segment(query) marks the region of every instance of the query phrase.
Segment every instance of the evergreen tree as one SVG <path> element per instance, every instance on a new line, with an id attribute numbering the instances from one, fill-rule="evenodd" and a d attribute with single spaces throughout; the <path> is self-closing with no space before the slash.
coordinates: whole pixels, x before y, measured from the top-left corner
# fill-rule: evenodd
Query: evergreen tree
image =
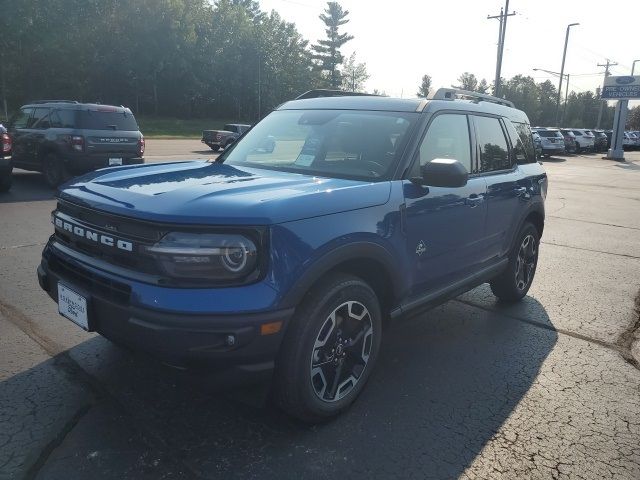
<path id="1" fill-rule="evenodd" d="M 421 84 L 416 95 L 417 97 L 426 98 L 428 97 L 430 91 L 432 80 L 431 76 L 430 76 L 426 74 L 422 76 Z"/>
<path id="2" fill-rule="evenodd" d="M 340 33 L 339 28 L 349 22 L 347 18 L 349 11 L 343 10 L 339 3 L 329 1 L 325 10 L 319 17 L 325 25 L 326 39 L 319 40 L 317 44 L 313 45 L 312 49 L 314 53 L 313 58 L 319 62 L 318 68 L 327 75 L 327 84 L 333 88 L 339 88 L 342 82 L 341 73 L 338 68 L 344 61 L 344 57 L 340 51 L 340 48 L 354 37 L 346 33 Z"/>

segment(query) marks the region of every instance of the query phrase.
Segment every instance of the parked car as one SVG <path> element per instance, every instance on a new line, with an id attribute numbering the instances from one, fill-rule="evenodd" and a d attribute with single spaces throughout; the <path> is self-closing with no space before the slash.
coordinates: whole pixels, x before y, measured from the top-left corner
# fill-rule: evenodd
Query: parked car
<path id="1" fill-rule="evenodd" d="M 538 133 L 534 131 L 532 131 L 532 135 L 534 144 L 535 154 L 537 159 L 541 157 L 543 152 L 542 147 L 542 141 Z"/>
<path id="2" fill-rule="evenodd" d="M 1 123 L 0 125 L 0 192 L 5 192 L 11 189 L 12 181 L 12 167 L 13 169 L 11 153 L 12 155 L 12 144 L 11 139 L 7 132 L 7 130 Z"/>
<path id="3" fill-rule="evenodd" d="M 593 134 L 589 130 L 583 129 L 570 129 L 576 137 L 577 149 L 576 153 L 580 153 L 584 151 L 593 151 L 595 146 L 595 138 Z"/>
<path id="4" fill-rule="evenodd" d="M 59 312 L 82 328 L 181 366 L 206 363 L 247 372 L 274 368 L 273 396 L 283 410 L 307 422 L 322 421 L 347 409 L 362 390 L 376 363 L 386 320 L 420 312 L 488 281 L 495 296 L 508 303 L 523 299 L 533 281 L 544 224 L 547 175 L 535 157 L 528 117 L 507 100 L 451 89 L 439 89 L 431 100 L 368 96 L 309 98 L 287 102 L 268 115 L 216 160 L 141 165 L 94 172 L 65 185 L 57 194 L 57 206 L 52 215 L 54 233 L 44 249 L 38 276 L 40 285 L 58 304 Z M 277 143 L 272 153 L 259 151 L 269 136 Z M 477 99 L 473 102 L 457 100 L 460 96 Z"/>
<path id="5" fill-rule="evenodd" d="M 625 138 L 623 141 L 623 148 L 627 148 L 628 150 L 632 150 L 640 148 L 640 137 L 633 132 L 629 131 L 625 131 Z"/>
<path id="6" fill-rule="evenodd" d="M 202 136 L 201 142 L 207 144 L 213 151 L 217 151 L 221 148 L 226 148 L 233 144 L 236 140 L 250 129 L 251 129 L 251 125 L 243 124 L 226 124 L 223 130 L 204 130 Z"/>
<path id="7" fill-rule="evenodd" d="M 567 153 L 576 153 L 577 149 L 577 143 L 575 134 L 571 130 L 565 129 L 559 129 L 564 137 L 565 149 Z"/>
<path id="8" fill-rule="evenodd" d="M 565 153 L 565 144 L 564 137 L 558 129 L 552 128 L 537 127 L 533 129 L 541 138 L 542 144 L 542 155 L 547 158 L 552 155 Z"/>
<path id="9" fill-rule="evenodd" d="M 600 130 L 593 130 L 591 131 L 594 136 L 594 152 L 605 152 L 607 149 L 607 136 L 604 131 Z"/>
<path id="10" fill-rule="evenodd" d="M 143 163 L 145 144 L 144 138 L 130 109 L 120 106 L 84 103 L 62 100 L 43 100 L 24 105 L 10 120 L 7 127 L 13 142 L 13 166 L 21 169 L 43 172 L 48 185 L 56 187 L 71 176 L 110 166 L 131 165 Z"/>
<path id="11" fill-rule="evenodd" d="M 640 131 L 631 131 L 630 133 L 634 138 L 635 144 L 635 148 L 638 149 L 640 148 Z"/>

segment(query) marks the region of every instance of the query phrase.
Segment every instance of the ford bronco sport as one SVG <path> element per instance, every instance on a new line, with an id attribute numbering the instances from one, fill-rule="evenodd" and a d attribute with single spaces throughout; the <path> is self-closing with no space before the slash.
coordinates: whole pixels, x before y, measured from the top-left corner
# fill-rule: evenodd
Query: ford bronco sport
<path id="1" fill-rule="evenodd" d="M 43 100 L 24 105 L 13 117 L 7 125 L 8 130 L 13 142 L 13 166 L 21 169 L 43 172 L 47 183 L 52 187 L 56 187 L 71 176 L 114 165 L 129 165 L 142 163 L 145 143 L 134 116 L 127 107 L 96 104 L 83 104 L 76 101 L 56 100 Z"/>
<path id="2" fill-rule="evenodd" d="M 275 369 L 272 388 L 275 401 L 288 413 L 309 422 L 322 421 L 346 409 L 362 390 L 376 363 L 383 334 L 382 325 L 390 319 L 421 312 L 488 281 L 496 297 L 510 303 L 525 296 L 534 278 L 543 226 L 547 178 L 543 168 L 536 160 L 527 116 L 502 99 L 451 89 L 440 89 L 431 100 L 396 99 L 372 96 L 308 98 L 287 102 L 270 114 L 216 160 L 115 167 L 88 174 L 62 186 L 52 219 L 55 232 L 44 249 L 38 272 L 39 284 L 58 303 L 60 313 L 86 330 L 96 331 L 113 341 L 181 365 L 200 364 L 234 367 L 241 370 Z M 273 150 L 260 148 L 269 136 L 275 143 Z"/>

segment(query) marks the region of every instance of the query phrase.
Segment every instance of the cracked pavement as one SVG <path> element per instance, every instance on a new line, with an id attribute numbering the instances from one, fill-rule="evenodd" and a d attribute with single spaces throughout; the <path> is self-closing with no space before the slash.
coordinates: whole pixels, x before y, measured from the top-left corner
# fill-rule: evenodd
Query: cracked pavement
<path id="1" fill-rule="evenodd" d="M 547 217 L 536 278 L 528 297 L 518 305 L 502 306 L 484 285 L 419 317 L 407 319 L 386 331 L 379 363 L 361 397 L 347 413 L 326 425 L 307 427 L 288 419 L 268 403 L 266 383 L 229 390 L 207 372 L 179 371 L 124 350 L 58 316 L 56 306 L 37 286 L 35 271 L 43 244 L 50 233 L 51 194 L 37 174 L 17 172 L 14 190 L 0 200 L 0 479 L 100 479 L 333 478 L 515 478 L 640 479 L 640 182 L 640 152 L 632 152 L 624 165 L 587 155 L 545 161 L 550 180 Z M 147 146 L 150 160 L 161 161 L 176 157 L 181 149 L 204 155 L 198 141 L 150 140 Z"/>

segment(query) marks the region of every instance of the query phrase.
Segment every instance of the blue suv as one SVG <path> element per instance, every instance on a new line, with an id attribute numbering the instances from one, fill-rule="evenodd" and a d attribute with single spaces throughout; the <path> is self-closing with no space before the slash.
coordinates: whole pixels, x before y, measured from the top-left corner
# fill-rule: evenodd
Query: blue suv
<path id="1" fill-rule="evenodd" d="M 504 99 L 451 89 L 440 89 L 431 100 L 359 96 L 328 96 L 326 91 L 285 103 L 252 128 L 235 145 L 212 162 L 195 161 L 115 167 L 92 172 L 61 187 L 52 220 L 55 230 L 44 250 L 38 276 L 41 287 L 58 303 L 60 313 L 86 330 L 98 332 L 110 340 L 184 366 L 196 364 L 250 371 L 273 370 L 273 397 L 284 410 L 307 422 L 322 421 L 346 409 L 363 389 L 379 354 L 384 324 L 391 319 L 423 311 L 488 281 L 499 300 L 513 302 L 525 297 L 534 277 L 543 227 L 547 177 L 535 155 L 528 117 Z"/>

